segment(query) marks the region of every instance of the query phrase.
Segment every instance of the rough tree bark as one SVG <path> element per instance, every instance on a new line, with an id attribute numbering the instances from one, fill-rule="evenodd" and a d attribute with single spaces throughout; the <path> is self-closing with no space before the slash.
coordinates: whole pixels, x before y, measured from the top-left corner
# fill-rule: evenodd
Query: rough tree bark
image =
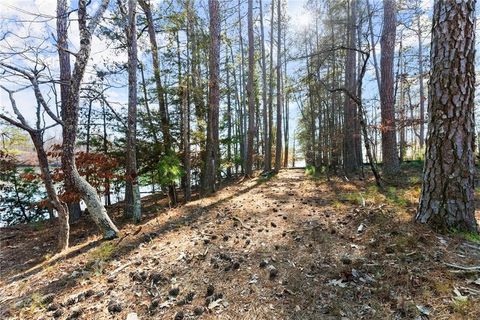
<path id="1" fill-rule="evenodd" d="M 267 106 L 267 80 L 266 65 L 265 42 L 264 28 L 263 15 L 263 9 L 262 0 L 259 0 L 260 14 L 260 22 L 261 40 L 260 38 L 261 46 L 261 53 L 262 75 L 262 102 L 263 110 L 262 108 L 263 128 L 263 141 L 264 145 L 263 149 L 265 158 L 264 159 L 264 171 L 267 172 L 271 171 L 271 148 L 268 141 L 269 137 L 269 130 Z"/>
<path id="2" fill-rule="evenodd" d="M 126 194 L 129 193 L 130 197 L 126 197 L 124 213 L 126 217 L 131 217 L 135 223 L 139 223 L 141 219 L 141 206 L 140 193 L 138 179 L 136 152 L 136 134 L 137 112 L 137 67 L 138 63 L 137 54 L 136 14 L 137 0 L 128 0 L 128 13 L 127 18 L 128 24 L 126 29 L 127 39 L 128 61 L 128 108 L 127 131 L 126 162 Z"/>
<path id="3" fill-rule="evenodd" d="M 396 174 L 399 170 L 399 160 L 397 152 L 397 144 L 395 118 L 394 101 L 394 82 L 393 71 L 396 31 L 396 0 L 384 0 L 384 24 L 381 39 L 381 57 L 380 61 L 381 77 L 381 89 L 380 93 L 381 107 L 381 121 L 383 166 L 384 172 L 388 175 Z"/>
<path id="4" fill-rule="evenodd" d="M 185 186 L 184 197 L 184 201 L 187 202 L 191 200 L 191 165 L 190 142 L 190 69 L 190 61 L 188 57 L 190 57 L 190 47 L 188 43 L 191 38 L 191 22 L 192 20 L 190 16 L 192 13 L 191 2 L 188 0 L 185 2 L 186 12 L 186 20 L 187 52 L 187 75 L 184 81 L 182 100 L 183 120 L 183 130 L 182 134 L 184 153 Z"/>
<path id="5" fill-rule="evenodd" d="M 75 145 L 78 125 L 79 111 L 80 89 L 87 63 L 90 57 L 92 36 L 96 28 L 108 5 L 109 0 L 103 0 L 91 17 L 87 17 L 87 0 L 78 0 L 78 21 L 80 36 L 80 48 L 76 55 L 76 59 L 73 71 L 70 77 L 61 77 L 61 81 L 67 80 L 68 85 L 61 86 L 61 96 L 67 102 L 62 101 L 62 110 L 61 114 L 64 123 L 62 135 L 63 139 L 62 166 L 64 175 L 65 185 L 73 187 L 75 191 L 79 193 L 81 198 L 85 201 L 89 212 L 92 218 L 97 225 L 102 230 L 104 239 L 111 239 L 117 237 L 118 230 L 109 217 L 96 191 L 78 172 L 75 162 Z M 68 54 L 60 41 L 58 46 L 60 69 L 60 75 L 68 75 L 70 71 L 70 65 L 68 60 L 64 58 L 63 54 Z M 67 20 L 67 3 L 63 0 L 57 0 L 57 19 L 63 19 Z M 67 28 L 57 28 L 57 39 L 68 39 L 67 34 Z M 56 22 L 67 27 L 67 22 L 67 21 Z"/>
<path id="6" fill-rule="evenodd" d="M 233 126 L 232 115 L 231 94 L 230 73 L 229 54 L 225 54 L 225 67 L 226 76 L 227 96 L 227 137 L 228 141 L 227 148 L 227 162 L 228 162 L 226 175 L 228 179 L 232 178 L 232 138 L 232 124 Z"/>
<path id="7" fill-rule="evenodd" d="M 289 146 L 289 90 L 287 86 L 287 60 L 285 57 L 285 61 L 283 65 L 284 69 L 284 75 L 282 83 L 282 91 L 284 95 L 284 150 L 283 163 L 283 167 L 288 168 Z M 286 32 L 283 32 L 283 38 L 284 56 L 287 57 L 287 51 Z"/>
<path id="8" fill-rule="evenodd" d="M 474 162 L 474 103 L 475 73 L 474 66 L 475 44 L 475 0 L 467 1 L 435 1 L 434 8 L 431 53 L 432 72 L 430 77 L 428 106 L 429 120 L 422 190 L 416 220 L 423 223 L 428 223 L 439 229 L 455 229 L 478 233 L 477 224 L 475 219 L 474 186 L 475 167 Z"/>
<path id="9" fill-rule="evenodd" d="M 209 56 L 209 98 L 207 131 L 206 150 L 204 176 L 204 183 L 202 187 L 204 194 L 212 193 L 216 191 L 216 177 L 219 160 L 218 150 L 219 146 L 219 102 L 220 98 L 219 81 L 220 44 L 220 25 L 219 0 L 209 0 L 210 25 L 209 28 L 210 35 Z"/>
<path id="10" fill-rule="evenodd" d="M 64 105 L 68 102 L 69 86 L 71 75 L 70 54 L 68 51 L 68 11 L 68 5 L 66 0 L 58 0 L 57 9 L 57 19 L 56 23 L 57 29 L 57 44 L 58 48 L 59 62 L 62 67 L 60 69 L 60 97 L 61 111 L 63 115 Z M 81 209 L 79 203 L 67 203 L 69 214 L 69 222 L 72 223 L 78 220 L 81 215 Z M 64 181 L 66 190 L 74 191 L 74 186 L 69 184 L 69 181 Z"/>
<path id="11" fill-rule="evenodd" d="M 275 0 L 271 0 L 271 5 L 270 28 L 270 32 L 269 69 L 269 83 L 268 108 L 268 137 L 266 153 L 267 168 L 269 173 L 272 169 L 272 156 L 273 134 L 273 96 L 274 80 L 273 57 L 274 22 Z"/>
<path id="12" fill-rule="evenodd" d="M 247 145 L 246 164 L 245 173 L 247 177 L 251 177 L 253 172 L 253 146 L 255 125 L 254 121 L 255 105 L 255 94 L 253 86 L 255 69 L 254 52 L 253 18 L 253 0 L 248 0 L 248 81 L 247 85 L 248 107 L 248 120 L 247 141 Z"/>
<path id="13" fill-rule="evenodd" d="M 351 99 L 349 95 L 345 94 L 344 99 L 344 169 L 347 176 L 351 175 L 357 171 L 359 167 L 359 162 L 356 157 L 355 138 L 356 107 L 355 102 Z M 349 9 L 347 31 L 348 39 L 347 43 L 348 49 L 346 54 L 345 75 L 345 87 L 351 92 L 355 92 L 356 72 L 356 51 L 352 49 L 356 48 L 356 30 L 355 26 L 356 22 L 356 0 L 351 0 L 349 3 Z"/>
<path id="14" fill-rule="evenodd" d="M 282 104 L 281 77 L 282 71 L 281 48 L 281 21 L 282 23 L 281 14 L 281 9 L 282 1 L 278 0 L 277 11 L 277 69 L 277 102 L 276 111 L 277 109 L 276 122 L 277 127 L 276 130 L 276 140 L 275 163 L 275 172 L 278 173 L 281 167 L 282 147 Z"/>
<path id="15" fill-rule="evenodd" d="M 419 136 L 420 148 L 424 148 L 425 138 L 425 99 L 424 84 L 423 53 L 423 38 L 421 25 L 420 20 L 420 14 L 418 14 L 416 22 L 417 24 L 418 52 L 419 79 L 420 108 L 419 113 L 420 111 L 420 131 Z"/>

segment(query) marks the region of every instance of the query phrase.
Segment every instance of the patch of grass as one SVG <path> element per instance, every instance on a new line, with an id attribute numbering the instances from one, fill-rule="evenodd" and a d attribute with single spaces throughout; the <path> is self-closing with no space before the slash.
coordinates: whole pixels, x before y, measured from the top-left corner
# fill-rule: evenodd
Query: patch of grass
<path id="1" fill-rule="evenodd" d="M 414 160 L 401 163 L 401 169 L 404 170 L 422 170 L 424 165 L 424 161 L 419 159 L 420 160 Z"/>
<path id="2" fill-rule="evenodd" d="M 466 297 L 461 299 L 456 298 L 452 299 L 450 306 L 453 312 L 459 314 L 463 316 L 466 316 L 469 312 L 471 308 L 471 301 Z"/>
<path id="3" fill-rule="evenodd" d="M 115 247 L 113 243 L 109 242 L 105 242 L 95 249 L 91 251 L 90 255 L 90 259 L 93 260 L 100 260 L 105 261 L 112 257 L 113 254 L 115 250 Z"/>
<path id="4" fill-rule="evenodd" d="M 335 199 L 336 200 L 333 200 L 331 205 L 332 205 L 333 208 L 337 209 L 341 209 L 345 207 L 346 205 L 340 201 Z"/>
<path id="5" fill-rule="evenodd" d="M 471 242 L 480 243 L 480 234 L 471 232 L 462 231 L 455 233 L 457 234 L 464 239 Z"/>
<path id="6" fill-rule="evenodd" d="M 31 302 L 30 307 L 32 310 L 38 308 L 42 308 L 43 310 L 46 306 L 43 304 L 42 300 L 42 296 L 40 293 L 36 292 L 34 292 L 31 296 Z"/>
<path id="7" fill-rule="evenodd" d="M 305 171 L 305 175 L 313 179 L 317 179 L 322 177 L 322 175 L 324 176 L 327 171 L 328 170 L 326 166 L 316 167 L 317 166 L 307 165 Z"/>
<path id="8" fill-rule="evenodd" d="M 449 282 L 439 281 L 435 281 L 434 284 L 434 289 L 438 295 L 448 295 L 451 291 L 451 285 Z"/>
<path id="9" fill-rule="evenodd" d="M 353 192 L 349 193 L 343 193 L 338 197 L 343 200 L 351 203 L 357 205 L 363 205 L 365 201 L 365 199 L 361 193 L 359 192 Z"/>
<path id="10" fill-rule="evenodd" d="M 411 185 L 421 184 L 422 182 L 421 176 L 415 175 L 408 177 L 408 183 Z"/>
<path id="11" fill-rule="evenodd" d="M 460 237 L 468 241 L 476 243 L 480 243 L 480 234 L 474 233 L 473 232 L 461 231 L 456 229 L 452 229 L 452 233 L 455 235 Z"/>
<path id="12" fill-rule="evenodd" d="M 103 274 L 106 262 L 112 257 L 115 252 L 115 247 L 113 243 L 109 242 L 105 242 L 95 249 L 90 252 L 87 259 L 88 259 L 87 268 L 93 269 L 94 274 L 98 276 Z"/>
<path id="13" fill-rule="evenodd" d="M 400 234 L 396 237 L 395 242 L 394 242 L 397 247 L 404 251 L 413 249 L 417 247 L 418 241 L 417 237 L 414 236 L 410 234 L 406 233 L 407 234 Z"/>
<path id="14" fill-rule="evenodd" d="M 386 196 L 389 201 L 392 205 L 402 206 L 402 207 L 407 205 L 407 202 L 403 196 L 404 195 L 404 191 L 403 190 L 399 190 L 395 187 L 389 186 L 386 190 Z"/>
<path id="15" fill-rule="evenodd" d="M 473 233 L 469 232 L 470 233 L 465 233 L 464 236 L 466 240 L 477 243 L 480 243 L 480 234 Z"/>

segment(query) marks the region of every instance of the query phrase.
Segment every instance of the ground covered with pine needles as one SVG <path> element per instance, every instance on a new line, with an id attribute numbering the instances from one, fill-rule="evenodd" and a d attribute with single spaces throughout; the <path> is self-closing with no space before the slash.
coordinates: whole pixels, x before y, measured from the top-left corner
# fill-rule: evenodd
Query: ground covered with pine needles
<path id="1" fill-rule="evenodd" d="M 441 235 L 424 226 L 412 222 L 421 185 L 419 166 L 411 165 L 403 168 L 403 174 L 383 190 L 376 188 L 372 180 L 365 181 L 305 175 L 304 170 L 286 170 L 271 178 L 257 178 L 229 184 L 213 196 L 167 210 L 165 200 L 158 196 L 151 196 L 143 200 L 145 220 L 140 226 L 121 220 L 121 204 L 109 209 L 122 231 L 122 237 L 112 241 L 101 241 L 87 216 L 72 226 L 72 248 L 57 257 L 50 254 L 54 244 L 54 231 L 49 224 L 1 229 L 1 262 L 0 319 L 127 319 L 169 319 L 480 319 L 480 238 L 467 234 Z"/>

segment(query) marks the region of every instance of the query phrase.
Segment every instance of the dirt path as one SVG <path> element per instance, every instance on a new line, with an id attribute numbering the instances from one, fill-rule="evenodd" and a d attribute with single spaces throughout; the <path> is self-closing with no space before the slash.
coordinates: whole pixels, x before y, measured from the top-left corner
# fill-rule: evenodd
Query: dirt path
<path id="1" fill-rule="evenodd" d="M 24 319 L 62 318 L 99 319 L 126 319 L 128 313 L 136 313 L 140 319 L 409 319 L 430 315 L 431 319 L 480 319 L 480 272 L 460 270 L 445 263 L 467 266 L 480 266 L 480 245 L 437 235 L 426 228 L 410 223 L 413 204 L 403 203 L 401 208 L 382 198 L 381 194 L 371 195 L 362 182 L 348 183 L 338 180 L 309 180 L 301 170 L 286 170 L 269 180 L 256 179 L 227 187 L 214 196 L 171 210 L 163 211 L 140 227 L 127 225 L 122 230 L 131 233 L 120 241 L 99 242 L 93 236 L 72 249 L 67 255 L 69 259 L 54 257 L 41 266 L 2 278 L 0 297 L 1 318 Z"/>

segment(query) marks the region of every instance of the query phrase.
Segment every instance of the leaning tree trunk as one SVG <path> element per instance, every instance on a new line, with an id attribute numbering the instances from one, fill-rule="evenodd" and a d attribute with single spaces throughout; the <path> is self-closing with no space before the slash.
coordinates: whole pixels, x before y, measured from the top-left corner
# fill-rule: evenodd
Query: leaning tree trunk
<path id="1" fill-rule="evenodd" d="M 137 45 L 136 22 L 136 0 L 128 0 L 128 25 L 127 29 L 128 57 L 128 106 L 127 137 L 126 160 L 126 194 L 130 195 L 125 201 L 125 217 L 132 217 L 135 223 L 139 223 L 141 219 L 141 206 L 140 193 L 138 179 L 136 152 L 136 133 L 137 111 Z"/>
<path id="2" fill-rule="evenodd" d="M 70 186 L 76 191 L 85 202 L 92 218 L 97 225 L 102 231 L 105 239 L 111 239 L 117 237 L 118 230 L 109 217 L 95 189 L 83 178 L 79 175 L 75 162 L 75 156 L 74 152 L 78 125 L 79 111 L 80 89 L 86 66 L 90 56 L 92 35 L 96 28 L 108 5 L 109 0 L 103 0 L 97 9 L 90 17 L 87 24 L 87 0 L 79 0 L 78 5 L 78 20 L 80 36 L 80 48 L 76 55 L 76 59 L 73 72 L 69 78 L 68 86 L 62 86 L 61 91 L 67 90 L 67 92 L 61 92 L 62 99 L 68 99 L 62 102 L 62 111 L 61 113 L 64 124 L 62 133 L 63 141 L 62 147 L 63 149 L 61 160 L 64 175 L 65 185 Z M 60 74 L 66 74 L 70 72 L 70 64 L 67 65 L 67 59 L 62 59 L 62 51 L 65 49 L 59 45 L 58 49 L 60 58 Z M 67 5 L 66 1 L 60 0 L 57 3 L 57 12 L 67 12 Z M 67 28 L 57 29 L 57 39 L 67 39 Z M 67 19 L 67 14 L 59 14 L 57 19 Z M 62 21 L 62 25 L 67 25 L 66 21 Z"/>
<path id="3" fill-rule="evenodd" d="M 206 194 L 212 193 L 216 191 L 216 176 L 219 160 L 218 151 L 219 147 L 219 102 L 220 98 L 219 81 L 220 42 L 220 27 L 219 4 L 219 0 L 209 0 L 210 24 L 209 69 L 209 104 L 207 130 L 206 152 L 205 163 L 203 192 Z"/>
<path id="4" fill-rule="evenodd" d="M 37 155 L 41 174 L 47 193 L 49 201 L 58 214 L 58 224 L 59 226 L 57 250 L 62 251 L 68 248 L 69 244 L 69 234 L 70 230 L 68 209 L 67 205 L 61 202 L 57 194 L 49 168 L 48 158 L 44 148 L 43 140 L 39 131 L 31 132 L 30 133 L 33 143 L 37 151 Z"/>
<path id="5" fill-rule="evenodd" d="M 382 142 L 382 151 L 384 172 L 388 175 L 392 175 L 398 172 L 399 168 L 399 160 L 397 152 L 396 128 L 395 121 L 394 98 L 394 87 L 393 70 L 396 32 L 396 0 L 384 0 L 384 25 L 381 40 L 381 59 L 380 63 L 381 71 L 381 90 L 380 94 L 381 106 L 381 120 Z"/>
<path id="6" fill-rule="evenodd" d="M 431 54 L 432 73 L 430 77 L 428 106 L 429 115 L 428 135 L 422 189 L 416 221 L 428 223 L 439 229 L 453 229 L 478 232 L 475 218 L 474 187 L 475 166 L 474 161 L 474 103 L 475 73 L 474 66 L 475 44 L 475 0 L 467 1 L 436 1 L 434 7 Z"/>
<path id="7" fill-rule="evenodd" d="M 17 108 L 16 102 L 13 96 L 13 91 L 11 91 L 2 86 L 2 88 L 8 93 L 12 108 L 19 122 L 14 120 L 3 114 L 0 114 L 0 118 L 15 126 L 28 132 L 34 145 L 37 155 L 42 180 L 45 186 L 49 202 L 58 213 L 58 222 L 59 227 L 58 236 L 57 250 L 61 251 L 68 248 L 69 244 L 69 233 L 70 229 L 69 224 L 69 219 L 68 208 L 65 204 L 61 202 L 56 192 L 52 176 L 50 172 L 47 154 L 44 147 L 43 136 L 45 130 L 40 128 L 40 106 L 44 100 L 39 88 L 36 75 L 27 76 L 33 85 L 37 100 L 37 125 L 36 129 L 29 126 L 26 120 Z"/>

